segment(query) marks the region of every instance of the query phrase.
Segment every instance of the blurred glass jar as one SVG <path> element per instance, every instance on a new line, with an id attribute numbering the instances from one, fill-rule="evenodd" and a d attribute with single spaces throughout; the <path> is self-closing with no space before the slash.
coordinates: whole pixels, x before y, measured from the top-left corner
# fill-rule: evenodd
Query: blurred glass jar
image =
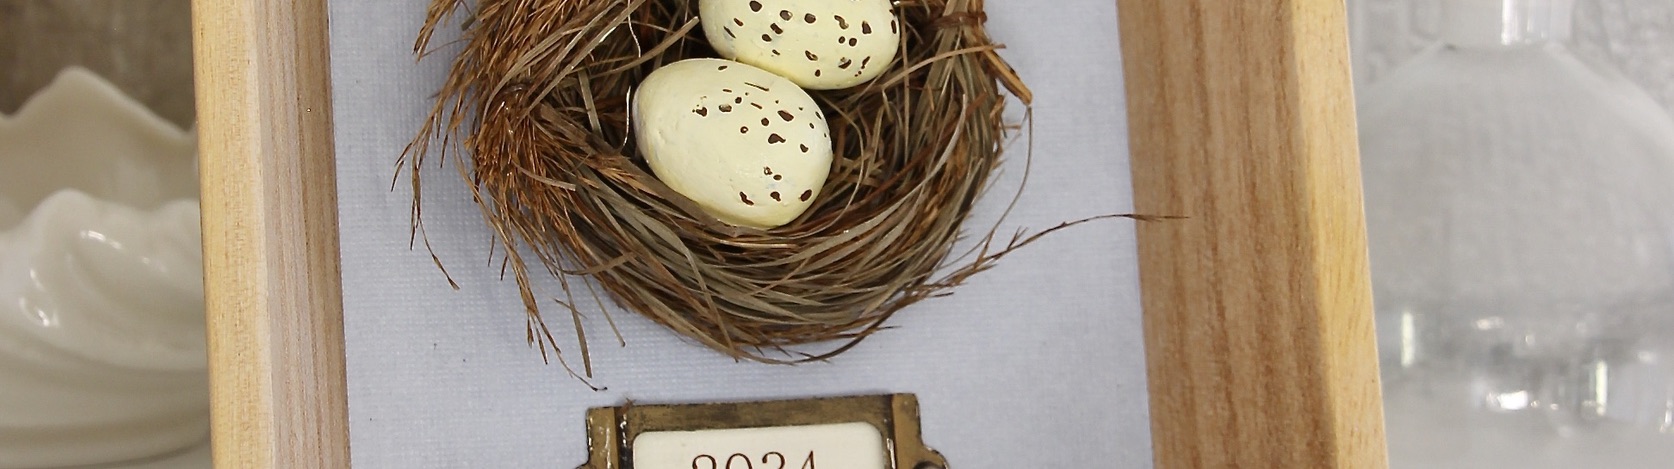
<path id="1" fill-rule="evenodd" d="M 1395 467 L 1662 467 L 1674 454 L 1674 250 L 1674 121 L 1647 94 L 1608 68 L 1579 58 L 1566 49 L 1574 0 L 1455 0 L 1444 3 L 1443 40 L 1361 95 L 1360 124 L 1370 242 L 1392 459 Z"/>

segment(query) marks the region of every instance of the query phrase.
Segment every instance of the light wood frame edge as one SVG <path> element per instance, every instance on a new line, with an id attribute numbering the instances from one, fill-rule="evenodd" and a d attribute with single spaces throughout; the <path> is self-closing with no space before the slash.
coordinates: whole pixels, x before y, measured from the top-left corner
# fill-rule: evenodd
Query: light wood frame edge
<path id="1" fill-rule="evenodd" d="M 212 443 L 215 468 L 349 468 L 349 457 L 332 118 L 326 0 L 193 0 L 194 63 L 198 106 L 206 301 L 210 358 Z"/>
<path id="2" fill-rule="evenodd" d="M 1340 0 L 1118 0 L 1129 113 L 1131 162 L 1136 212 L 1187 218 L 1139 224 L 1138 239 L 1155 460 L 1158 468 L 1265 467 L 1359 469 L 1387 466 L 1373 322 L 1344 1 Z"/>
<path id="3" fill-rule="evenodd" d="M 1157 467 L 1385 467 L 1383 440 L 1343 11 L 1341 0 L 1119 0 L 1128 96 L 1136 211 L 1190 218 L 1140 224 L 1139 237 L 1155 455 Z M 349 467 L 348 441 L 325 0 L 194 0 L 194 16 L 215 454 L 217 468 Z"/>

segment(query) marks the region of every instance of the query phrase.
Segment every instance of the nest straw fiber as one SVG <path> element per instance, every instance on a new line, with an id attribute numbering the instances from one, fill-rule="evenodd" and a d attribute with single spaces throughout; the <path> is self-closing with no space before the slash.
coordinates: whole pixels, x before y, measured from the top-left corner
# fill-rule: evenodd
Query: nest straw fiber
<path id="1" fill-rule="evenodd" d="M 993 230 L 972 252 L 952 256 L 962 225 L 998 164 L 1007 128 L 1002 120 L 1006 91 L 1027 105 L 1031 95 L 986 37 L 982 0 L 900 0 L 895 5 L 903 29 L 899 55 L 882 77 L 853 89 L 811 92 L 830 118 L 835 167 L 813 208 L 788 226 L 764 231 L 722 224 L 650 176 L 632 143 L 629 108 L 632 89 L 655 68 L 689 57 L 718 57 L 700 33 L 695 0 L 479 0 L 473 8 L 458 0 L 433 0 L 415 48 L 422 58 L 438 28 L 457 20 L 465 25 L 460 48 L 429 121 L 402 157 L 414 187 L 414 240 L 423 238 L 419 174 L 430 143 L 439 144 L 443 161 L 454 161 L 500 245 L 502 267 L 515 277 L 528 313 L 528 339 L 571 369 L 541 314 L 542 305 L 569 311 L 588 377 L 592 372 L 577 300 L 605 303 L 601 289 L 617 304 L 735 358 L 779 364 L 824 359 L 849 349 L 906 306 L 944 294 L 1012 250 L 1052 230 L 1025 238 L 1020 231 L 1003 246 L 993 246 Z M 555 275 L 566 294 L 550 303 L 537 297 L 530 275 Z M 818 353 L 798 348 L 821 342 Z"/>

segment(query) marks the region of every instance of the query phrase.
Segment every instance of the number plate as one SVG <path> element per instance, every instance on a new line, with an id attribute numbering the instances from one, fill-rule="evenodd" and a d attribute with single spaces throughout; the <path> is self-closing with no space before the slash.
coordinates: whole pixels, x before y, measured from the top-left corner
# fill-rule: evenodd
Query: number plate
<path id="1" fill-rule="evenodd" d="M 701 469 L 888 469 L 885 441 L 881 433 L 869 423 L 855 423 L 766 428 L 750 428 L 680 432 L 667 431 L 643 433 L 633 440 L 633 466 L 638 469 L 684 469 L 692 466 Z"/>
<path id="2" fill-rule="evenodd" d="M 912 395 L 902 394 L 768 402 L 686 405 L 635 405 L 593 409 L 587 414 L 591 460 L 580 469 L 949 469 L 945 459 L 920 441 L 918 400 Z"/>

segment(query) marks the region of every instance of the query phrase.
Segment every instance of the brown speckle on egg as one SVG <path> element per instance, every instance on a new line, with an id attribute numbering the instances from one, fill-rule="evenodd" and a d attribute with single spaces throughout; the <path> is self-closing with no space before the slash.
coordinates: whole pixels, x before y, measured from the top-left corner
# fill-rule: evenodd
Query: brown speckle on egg
<path id="1" fill-rule="evenodd" d="M 693 112 L 701 117 L 707 117 L 708 113 L 707 108 L 699 107 L 701 108 L 694 109 Z"/>
<path id="2" fill-rule="evenodd" d="M 800 145 L 800 148 L 801 152 L 805 153 L 809 152 L 809 148 L 807 145 L 803 144 L 804 145 Z"/>
<path id="3" fill-rule="evenodd" d="M 782 201 L 780 193 L 776 191 L 772 191 L 774 192 L 770 192 L 770 196 L 773 200 L 778 201 Z"/>
<path id="4" fill-rule="evenodd" d="M 773 173 L 771 167 L 764 167 L 764 175 L 772 175 Z"/>
<path id="5" fill-rule="evenodd" d="M 769 126 L 771 121 L 767 118 L 762 118 L 760 122 L 762 126 Z"/>
<path id="6" fill-rule="evenodd" d="M 811 198 L 813 194 L 811 190 L 806 190 L 800 195 L 799 200 L 805 202 Z"/>
<path id="7" fill-rule="evenodd" d="M 737 37 L 735 33 L 729 28 L 731 27 L 723 27 L 724 32 L 730 37 L 736 39 Z"/>
<path id="8" fill-rule="evenodd" d="M 784 143 L 787 141 L 777 133 L 774 133 L 769 136 L 767 140 L 769 144 L 777 144 Z"/>
<path id="9" fill-rule="evenodd" d="M 783 110 L 778 111 L 778 115 L 787 122 L 793 121 L 795 116 Z"/>
<path id="10" fill-rule="evenodd" d="M 841 16 L 833 16 L 838 23 L 838 24 L 841 29 L 848 29 L 849 26 L 845 19 Z"/>
<path id="11" fill-rule="evenodd" d="M 763 91 L 770 92 L 771 90 L 761 85 L 756 84 L 748 82 L 745 82 L 746 85 L 754 87 Z"/>
<path id="12" fill-rule="evenodd" d="M 804 21 L 809 24 L 813 24 L 817 21 L 817 17 L 811 13 L 809 14 L 805 14 Z"/>
<path id="13" fill-rule="evenodd" d="M 763 109 L 765 108 L 761 105 L 757 103 L 753 103 L 752 101 L 751 105 L 757 109 Z"/>
<path id="14" fill-rule="evenodd" d="M 840 44 L 844 44 L 847 40 L 846 36 L 839 36 L 836 41 Z"/>
<path id="15" fill-rule="evenodd" d="M 764 42 L 771 42 L 772 40 L 771 36 L 768 34 L 763 34 L 761 37 Z"/>
<path id="16" fill-rule="evenodd" d="M 895 20 L 891 20 L 890 25 L 892 33 L 899 34 L 899 30 L 897 21 Z"/>
<path id="17" fill-rule="evenodd" d="M 850 38 L 848 41 L 848 46 L 853 47 L 857 46 L 857 39 L 855 38 Z"/>
<path id="18" fill-rule="evenodd" d="M 781 175 L 773 175 L 773 179 L 777 181 L 783 179 L 783 176 Z"/>
<path id="19" fill-rule="evenodd" d="M 780 15 L 780 17 L 784 20 L 790 20 L 792 17 L 792 13 L 787 10 L 781 10 Z"/>
<path id="20" fill-rule="evenodd" d="M 742 97 L 736 97 L 735 100 L 735 104 L 742 104 L 743 100 Z"/>
<path id="21" fill-rule="evenodd" d="M 748 4 L 753 12 L 759 12 L 762 7 L 761 3 L 758 1 L 752 1 Z"/>
<path id="22" fill-rule="evenodd" d="M 861 24 L 861 30 L 863 34 L 871 34 L 872 32 L 871 28 L 868 22 L 864 21 Z"/>
<path id="23" fill-rule="evenodd" d="M 734 18 L 733 21 L 737 26 L 744 26 L 744 23 L 738 18 Z"/>
<path id="24" fill-rule="evenodd" d="M 733 109 L 731 105 L 723 104 L 718 106 L 718 110 L 724 113 L 730 113 Z"/>
<path id="25" fill-rule="evenodd" d="M 784 30 L 777 24 L 770 24 L 770 29 L 772 29 L 775 34 L 784 34 Z"/>
<path id="26" fill-rule="evenodd" d="M 811 51 L 805 51 L 805 55 L 808 60 L 812 61 L 816 61 L 818 60 L 818 56 Z"/>
<path id="27" fill-rule="evenodd" d="M 741 202 L 745 204 L 750 206 L 754 206 L 756 204 L 751 200 L 750 200 L 747 194 L 741 191 L 739 194 Z"/>
<path id="28" fill-rule="evenodd" d="M 822 76 L 822 70 L 818 69 L 816 69 L 813 74 L 813 76 L 818 77 Z"/>
<path id="29" fill-rule="evenodd" d="M 723 65 L 718 67 L 718 71 L 724 71 L 728 69 L 730 67 L 726 65 Z"/>
<path id="30" fill-rule="evenodd" d="M 747 134 L 748 132 L 748 127 L 746 126 L 741 126 L 740 129 L 741 134 Z"/>
<path id="31" fill-rule="evenodd" d="M 851 59 L 844 57 L 846 58 L 842 58 L 838 65 L 838 69 L 847 69 L 853 63 Z"/>

